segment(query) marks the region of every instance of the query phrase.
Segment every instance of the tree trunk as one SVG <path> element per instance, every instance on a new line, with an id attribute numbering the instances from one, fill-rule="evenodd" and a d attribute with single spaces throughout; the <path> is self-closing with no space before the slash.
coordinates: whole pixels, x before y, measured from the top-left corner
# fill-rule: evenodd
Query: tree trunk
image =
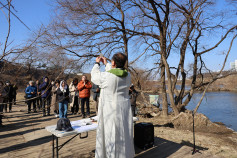
<path id="1" fill-rule="evenodd" d="M 168 115 L 168 107 L 167 96 L 166 91 L 165 76 L 165 68 L 163 64 L 163 62 L 161 62 L 162 66 L 161 67 L 161 74 L 160 72 L 161 76 L 161 91 L 162 95 L 161 93 L 162 97 L 162 108 L 163 116 L 167 117 Z"/>

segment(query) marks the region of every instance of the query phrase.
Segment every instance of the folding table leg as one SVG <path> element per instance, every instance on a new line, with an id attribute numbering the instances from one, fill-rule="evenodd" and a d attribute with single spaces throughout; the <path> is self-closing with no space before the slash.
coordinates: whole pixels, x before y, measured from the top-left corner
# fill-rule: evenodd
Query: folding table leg
<path id="1" fill-rule="evenodd" d="M 58 145 L 58 137 L 56 135 L 56 157 L 58 158 L 58 150 L 59 152 Z"/>
<path id="2" fill-rule="evenodd" d="M 55 152 L 53 151 L 55 151 L 54 140 L 54 135 L 52 133 L 52 140 L 53 140 L 52 144 L 53 142 L 52 147 L 52 157 L 54 158 L 55 154 L 54 156 Z"/>

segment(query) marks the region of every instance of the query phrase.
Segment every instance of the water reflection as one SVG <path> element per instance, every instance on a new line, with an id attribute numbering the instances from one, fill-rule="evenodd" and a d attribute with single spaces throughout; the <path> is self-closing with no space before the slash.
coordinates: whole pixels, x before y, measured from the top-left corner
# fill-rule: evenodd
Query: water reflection
<path id="1" fill-rule="evenodd" d="M 236 132 L 237 130 L 237 93 L 231 92 L 207 92 L 198 110 L 199 113 L 202 113 L 206 115 L 211 121 L 216 122 L 222 122 L 228 127 L 234 129 Z M 187 109 L 192 110 L 193 110 L 199 101 L 202 95 L 202 93 L 196 93 L 193 97 L 188 106 L 187 105 Z"/>

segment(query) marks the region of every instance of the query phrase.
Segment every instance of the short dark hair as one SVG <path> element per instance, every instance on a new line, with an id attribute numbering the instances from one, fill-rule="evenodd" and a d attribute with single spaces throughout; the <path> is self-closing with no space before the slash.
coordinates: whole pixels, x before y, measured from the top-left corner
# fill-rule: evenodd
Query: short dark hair
<path id="1" fill-rule="evenodd" d="M 116 68 L 124 68 L 125 65 L 127 60 L 127 56 L 125 54 L 121 53 L 117 53 L 113 55 L 112 60 L 115 62 Z"/>
<path id="2" fill-rule="evenodd" d="M 78 78 L 74 78 L 73 81 L 74 86 L 75 85 L 78 84 Z"/>
<path id="3" fill-rule="evenodd" d="M 61 81 L 57 80 L 55 81 L 55 85 L 56 83 L 60 84 L 60 82 Z"/>
<path id="4" fill-rule="evenodd" d="M 73 81 L 74 82 L 78 82 L 78 78 L 74 78 Z"/>

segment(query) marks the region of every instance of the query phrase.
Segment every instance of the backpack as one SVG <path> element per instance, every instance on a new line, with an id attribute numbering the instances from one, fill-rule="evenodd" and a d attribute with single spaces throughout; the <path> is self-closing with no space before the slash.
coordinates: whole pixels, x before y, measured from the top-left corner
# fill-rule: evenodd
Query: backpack
<path id="1" fill-rule="evenodd" d="M 60 118 L 57 123 L 56 131 L 57 130 L 62 131 L 66 131 L 66 132 L 74 130 L 73 129 L 71 125 L 70 120 L 67 118 Z"/>

